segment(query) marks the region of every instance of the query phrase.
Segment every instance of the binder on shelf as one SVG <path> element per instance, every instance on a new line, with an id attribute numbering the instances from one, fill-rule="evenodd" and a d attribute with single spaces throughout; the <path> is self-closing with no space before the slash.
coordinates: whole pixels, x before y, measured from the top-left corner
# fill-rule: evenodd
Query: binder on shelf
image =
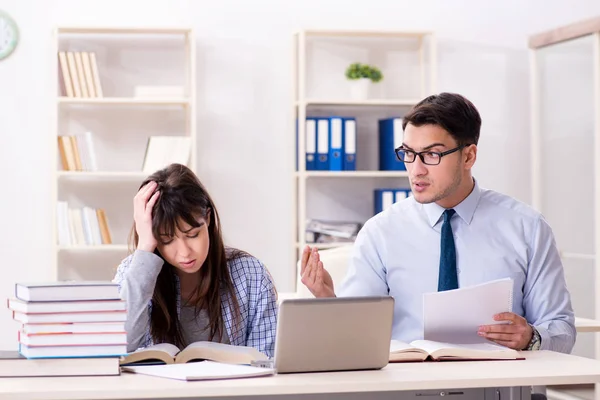
<path id="1" fill-rule="evenodd" d="M 378 121 L 379 135 L 379 169 L 383 171 L 405 171 L 406 169 L 404 162 L 399 161 L 395 153 L 395 149 L 401 145 L 403 132 L 402 127 L 402 118 L 387 118 Z"/>
<path id="2" fill-rule="evenodd" d="M 374 189 L 374 215 L 386 210 L 391 207 L 395 203 L 401 201 L 413 195 L 409 189 L 391 188 L 383 188 L 379 189 Z"/>
<path id="3" fill-rule="evenodd" d="M 395 189 L 374 189 L 374 215 L 386 210 L 391 207 L 394 203 Z"/>
<path id="4" fill-rule="evenodd" d="M 397 189 L 395 192 L 395 202 L 398 202 L 407 198 L 411 196 L 412 194 L 412 192 L 410 190 L 406 189 Z"/>
<path id="5" fill-rule="evenodd" d="M 344 151 L 343 142 L 343 119 L 340 117 L 329 117 L 329 170 L 334 171 L 343 171 L 343 149 Z"/>
<path id="6" fill-rule="evenodd" d="M 355 118 L 347 117 L 344 120 L 343 128 L 344 136 L 343 142 L 344 148 L 343 155 L 344 159 L 343 164 L 343 170 L 348 171 L 356 171 L 356 122 Z"/>
<path id="7" fill-rule="evenodd" d="M 311 117 L 307 117 L 305 121 L 305 152 L 301 152 L 299 148 L 299 138 L 298 119 L 296 119 L 296 171 L 299 171 L 299 166 L 298 157 L 305 153 L 305 171 L 311 171 L 316 170 L 316 163 L 317 129 L 316 125 L 317 123 L 317 118 Z"/>
<path id="8" fill-rule="evenodd" d="M 329 137 L 330 123 L 329 119 L 325 118 L 317 118 L 317 150 L 316 169 L 323 171 L 329 170 Z"/>
<path id="9" fill-rule="evenodd" d="M 305 140 L 306 156 L 306 170 L 309 171 L 316 170 L 316 152 L 317 130 L 316 126 L 317 122 L 316 118 L 307 118 L 306 121 L 305 128 L 306 136 Z"/>

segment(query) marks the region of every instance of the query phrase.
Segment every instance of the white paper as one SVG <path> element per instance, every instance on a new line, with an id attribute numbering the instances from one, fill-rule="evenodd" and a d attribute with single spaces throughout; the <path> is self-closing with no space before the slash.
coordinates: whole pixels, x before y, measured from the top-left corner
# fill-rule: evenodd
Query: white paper
<path id="1" fill-rule="evenodd" d="M 156 365 L 146 366 L 130 366 L 122 367 L 123 371 L 166 378 L 191 381 L 196 380 L 227 379 L 252 377 L 273 375 L 275 370 L 268 368 L 255 367 L 246 365 L 239 365 L 219 363 L 210 361 L 203 361 L 181 364 Z"/>
<path id="2" fill-rule="evenodd" d="M 479 326 L 502 323 L 493 319 L 494 315 L 503 312 L 512 312 L 513 279 L 506 278 L 478 285 L 446 291 L 423 294 L 424 339 L 441 342 L 460 344 L 468 344 L 489 342 L 485 338 L 477 335 Z"/>

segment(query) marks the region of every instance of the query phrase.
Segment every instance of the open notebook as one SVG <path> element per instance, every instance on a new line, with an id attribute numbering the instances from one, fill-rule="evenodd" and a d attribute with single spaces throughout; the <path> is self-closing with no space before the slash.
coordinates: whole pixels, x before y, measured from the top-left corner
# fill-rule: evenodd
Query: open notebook
<path id="1" fill-rule="evenodd" d="M 410 344 L 395 340 L 391 340 L 389 362 L 428 361 L 459 360 L 483 360 L 524 359 L 518 351 L 498 345 L 490 343 L 462 344 L 459 345 L 425 340 L 414 340 Z"/>
<path id="2" fill-rule="evenodd" d="M 150 365 L 125 366 L 121 367 L 124 372 L 130 372 L 147 375 L 172 379 L 189 381 L 204 380 L 224 379 L 247 378 L 274 375 L 274 369 L 242 365 L 227 364 L 210 361 L 203 361 L 184 364 Z"/>
<path id="3" fill-rule="evenodd" d="M 121 359 L 121 365 L 166 364 L 180 364 L 187 363 L 191 361 L 206 360 L 232 364 L 250 364 L 254 361 L 268 360 L 268 357 L 253 347 L 245 346 L 235 346 L 216 342 L 202 341 L 193 343 L 181 350 L 172 344 L 166 343 L 162 343 L 144 348 L 131 353 Z"/>

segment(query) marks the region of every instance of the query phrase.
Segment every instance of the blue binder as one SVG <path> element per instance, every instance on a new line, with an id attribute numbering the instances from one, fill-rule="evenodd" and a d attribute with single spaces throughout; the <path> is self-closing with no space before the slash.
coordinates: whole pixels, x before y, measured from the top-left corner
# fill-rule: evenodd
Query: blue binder
<path id="1" fill-rule="evenodd" d="M 352 171 L 356 170 L 356 126 L 356 122 L 355 118 L 346 117 L 348 118 L 344 118 L 344 130 L 343 128 L 344 136 L 343 142 L 344 148 L 343 155 L 344 159 L 343 166 L 343 170 L 348 171 Z"/>
<path id="2" fill-rule="evenodd" d="M 317 119 L 315 118 L 307 118 L 306 121 L 305 128 L 306 136 L 305 140 L 306 154 L 306 170 L 309 171 L 316 170 L 316 149 L 317 133 L 316 129 Z"/>
<path id="3" fill-rule="evenodd" d="M 324 171 L 329 170 L 329 138 L 330 122 L 328 118 L 317 118 L 317 149 L 316 170 Z"/>
<path id="4" fill-rule="evenodd" d="M 379 189 L 374 189 L 374 213 L 375 215 L 381 212 L 386 210 L 394 204 L 395 200 L 395 195 L 396 189 L 386 188 Z"/>
<path id="5" fill-rule="evenodd" d="M 340 117 L 329 117 L 329 170 L 334 171 L 343 171 L 343 166 L 343 119 Z"/>
<path id="6" fill-rule="evenodd" d="M 383 171 L 398 170 L 406 171 L 405 163 L 400 161 L 397 158 L 394 150 L 402 144 L 402 137 L 403 133 L 402 128 L 402 118 L 389 118 L 387 119 L 382 119 L 378 121 L 379 135 L 379 169 Z"/>
<path id="7" fill-rule="evenodd" d="M 394 201 L 395 203 L 403 200 L 407 198 L 409 195 L 410 190 L 402 189 L 397 189 L 395 192 L 395 196 Z"/>

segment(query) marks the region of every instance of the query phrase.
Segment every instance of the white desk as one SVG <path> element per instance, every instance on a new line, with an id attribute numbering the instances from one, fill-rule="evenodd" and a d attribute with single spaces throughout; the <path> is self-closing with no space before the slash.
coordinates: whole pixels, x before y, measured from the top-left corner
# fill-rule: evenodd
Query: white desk
<path id="1" fill-rule="evenodd" d="M 600 382 L 600 361 L 552 352 L 541 351 L 525 353 L 527 360 L 460 362 L 437 362 L 390 364 L 383 370 L 279 375 L 267 377 L 233 380 L 187 382 L 125 373 L 116 377 L 58 378 L 0 378 L 0 398 L 49 400 L 55 399 L 145 399 L 227 397 L 250 396 L 281 396 L 307 394 L 366 393 L 398 392 L 420 390 L 548 385 L 577 384 Z"/>

